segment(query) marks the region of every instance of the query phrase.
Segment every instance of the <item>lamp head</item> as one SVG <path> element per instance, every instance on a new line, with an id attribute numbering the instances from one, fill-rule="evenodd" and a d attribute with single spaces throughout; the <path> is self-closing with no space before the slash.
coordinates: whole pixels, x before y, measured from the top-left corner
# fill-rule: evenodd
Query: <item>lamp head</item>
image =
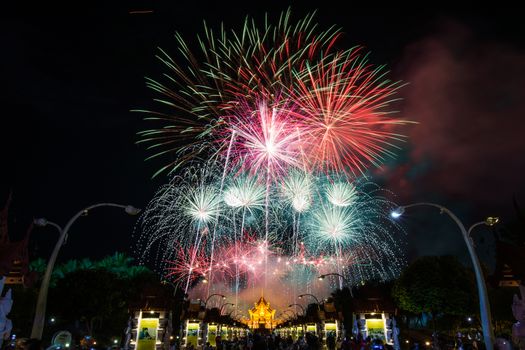
<path id="1" fill-rule="evenodd" d="M 298 299 L 302 299 L 303 295 L 300 295 L 299 294 Z"/>
<path id="2" fill-rule="evenodd" d="M 320 281 L 324 280 L 325 276 L 323 275 L 322 275 L 318 277 L 319 282 Z"/>
<path id="3" fill-rule="evenodd" d="M 499 217 L 487 217 L 485 221 L 485 224 L 488 226 L 493 226 L 499 223 Z"/>
<path id="4" fill-rule="evenodd" d="M 44 218 L 37 218 L 33 220 L 33 223 L 38 226 L 43 227 L 44 227 L 48 224 L 48 220 Z"/>
<path id="5" fill-rule="evenodd" d="M 397 208 L 390 213 L 390 215 L 393 219 L 397 219 L 403 215 L 405 210 L 405 208 L 401 206 Z"/>
<path id="6" fill-rule="evenodd" d="M 125 207 L 125 212 L 130 215 L 136 215 L 140 213 L 141 209 L 136 208 L 131 205 L 129 205 Z"/>

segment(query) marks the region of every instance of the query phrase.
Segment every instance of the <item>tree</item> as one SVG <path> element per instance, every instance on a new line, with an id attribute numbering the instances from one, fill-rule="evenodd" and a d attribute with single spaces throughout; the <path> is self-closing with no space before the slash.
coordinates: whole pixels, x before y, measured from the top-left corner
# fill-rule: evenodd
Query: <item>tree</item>
<path id="1" fill-rule="evenodd" d="M 341 289 L 337 289 L 331 293 L 335 306 L 338 311 L 342 313 L 343 318 L 344 328 L 348 330 L 352 328 L 352 311 L 351 302 L 353 298 L 350 290 L 348 287 L 344 287 Z"/>
<path id="2" fill-rule="evenodd" d="M 445 316 L 462 316 L 473 313 L 476 309 L 475 304 L 477 297 L 473 275 L 454 256 L 428 256 L 417 259 L 404 271 L 394 285 L 392 292 L 392 296 L 401 309 L 417 314 L 428 313 L 432 316 L 434 331 L 436 328 L 436 319 L 438 315 Z"/>
<path id="3" fill-rule="evenodd" d="M 130 305 L 141 299 L 145 289 L 157 288 L 170 289 L 160 283 L 159 278 L 150 270 L 142 266 L 132 266 L 133 259 L 121 253 L 116 253 L 98 261 L 92 261 L 88 259 L 68 261 L 58 266 L 58 272 L 55 276 L 55 283 L 50 290 L 49 309 L 49 314 L 53 314 L 61 325 L 95 337 L 102 344 L 110 342 L 111 337 L 120 336 L 129 316 L 128 312 Z"/>
<path id="4" fill-rule="evenodd" d="M 86 269 L 73 271 L 57 282 L 57 286 L 50 291 L 50 311 L 59 318 L 73 322 L 78 321 L 85 327 L 87 334 L 93 336 L 95 331 L 98 331 L 96 336 L 109 337 L 120 334 L 122 326 L 126 323 L 127 315 L 127 307 L 125 291 L 128 286 L 112 272 L 100 269 Z M 113 325 L 118 325 L 118 329 L 114 329 Z"/>
<path id="5" fill-rule="evenodd" d="M 513 315 L 512 310 L 513 297 L 515 294 L 519 295 L 519 289 L 516 287 L 498 287 L 489 291 L 489 296 L 492 316 L 496 333 L 510 335 L 512 324 L 516 322 L 516 320 Z"/>

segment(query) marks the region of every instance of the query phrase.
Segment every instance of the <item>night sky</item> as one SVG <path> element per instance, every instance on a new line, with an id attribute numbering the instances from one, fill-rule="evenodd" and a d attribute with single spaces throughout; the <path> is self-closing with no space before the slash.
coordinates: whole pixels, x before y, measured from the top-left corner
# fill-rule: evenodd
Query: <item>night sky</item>
<path id="1" fill-rule="evenodd" d="M 14 195 L 11 211 L 12 236 L 21 236 L 33 217 L 45 217 L 62 225 L 79 210 L 90 204 L 107 201 L 144 207 L 167 177 L 150 178 L 163 163 L 159 161 L 144 161 L 148 154 L 144 146 L 136 144 L 138 131 L 151 127 L 139 114 L 129 112 L 135 108 L 153 108 L 152 93 L 145 87 L 144 76 L 159 77 L 164 68 L 154 57 L 158 46 L 172 54 L 177 49 L 173 34 L 179 30 L 187 40 L 201 32 L 203 19 L 215 28 L 222 20 L 227 27 L 239 29 L 246 14 L 262 20 L 265 11 L 275 18 L 290 5 L 295 19 L 317 9 L 317 19 L 321 30 L 337 23 L 345 34 L 339 45 L 343 48 L 361 44 L 371 51 L 370 62 L 389 66 L 393 78 L 410 82 L 402 91 L 401 116 L 420 123 L 407 129 L 409 140 L 396 160 L 375 171 L 374 180 L 395 193 L 400 204 L 432 200 L 453 209 L 468 226 L 490 214 L 499 215 L 508 223 L 516 220 L 512 204 L 513 195 L 525 206 L 525 31 L 521 13 L 515 9 L 474 8 L 460 13 L 449 8 L 357 7 L 340 7 L 327 1 L 312 2 L 250 1 L 243 4 L 223 2 L 136 1 L 113 4 L 109 2 L 73 2 L 65 7 L 34 7 L 6 9 L 0 16 L 2 106 L 0 130 L 2 176 L 0 198 L 2 206 L 10 189 Z M 68 243 L 61 253 L 61 259 L 76 257 L 99 257 L 115 251 L 129 251 L 136 219 L 112 208 L 101 208 L 77 221 L 70 232 Z M 455 226 L 451 221 L 430 209 L 414 208 L 405 219 L 408 234 L 406 249 L 410 257 L 426 254 L 465 254 L 465 249 Z M 34 228 L 31 242 L 31 257 L 48 256 L 57 236 L 52 228 Z M 490 238 L 478 245 L 482 252 L 490 251 Z M 489 232 L 480 230 L 479 235 L 490 237 Z M 129 13 L 148 9 L 150 13 Z"/>

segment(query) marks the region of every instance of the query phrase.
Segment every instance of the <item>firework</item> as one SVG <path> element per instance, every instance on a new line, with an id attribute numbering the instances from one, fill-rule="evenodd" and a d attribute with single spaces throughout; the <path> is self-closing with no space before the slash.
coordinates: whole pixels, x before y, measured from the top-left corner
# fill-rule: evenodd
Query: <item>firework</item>
<path id="1" fill-rule="evenodd" d="M 188 196 L 184 194 L 185 200 L 184 212 L 200 225 L 204 225 L 217 220 L 221 212 L 220 203 L 220 198 L 216 189 L 208 186 L 193 189 Z"/>
<path id="2" fill-rule="evenodd" d="M 379 166 L 386 156 L 394 156 L 392 149 L 399 147 L 394 143 L 403 141 L 404 137 L 394 131 L 394 127 L 407 124 L 408 121 L 394 117 L 395 110 L 389 109 L 390 105 L 398 99 L 395 95 L 402 84 L 398 82 L 391 82 L 386 77 L 387 73 L 382 66 L 375 68 L 368 64 L 366 55 L 362 55 L 360 49 L 353 49 L 327 57 L 314 65 L 308 65 L 306 69 L 298 73 L 293 88 L 287 90 L 289 98 L 293 100 L 298 110 L 295 114 L 302 126 L 303 148 L 310 166 L 325 171 L 334 171 L 347 173 L 353 176 L 364 174 L 369 165 Z"/>
<path id="3" fill-rule="evenodd" d="M 351 183 L 345 181 L 345 177 L 334 174 L 313 177 L 310 173 L 295 171 L 278 183 L 271 184 L 269 205 L 271 232 L 267 241 L 264 232 L 265 218 L 262 214 L 266 189 L 258 177 L 247 174 L 237 174 L 227 177 L 223 196 L 217 199 L 221 168 L 216 168 L 216 175 L 210 175 L 211 170 L 198 172 L 207 179 L 203 181 L 188 171 L 188 180 L 177 178 L 180 183 L 191 182 L 203 186 L 197 189 L 191 186 L 165 186 L 147 208 L 142 218 L 144 230 L 140 241 L 140 252 L 157 252 L 159 271 L 165 273 L 167 267 L 171 266 L 170 277 L 186 269 L 184 275 L 188 284 L 200 273 L 209 274 L 213 271 L 217 283 L 228 285 L 237 295 L 240 289 L 254 286 L 264 279 L 278 277 L 287 283 L 311 283 L 318 274 L 337 271 L 356 283 L 373 278 L 381 280 L 393 277 L 404 263 L 398 240 L 402 231 L 388 215 L 396 205 L 380 194 L 385 191 L 367 180 L 356 180 Z M 308 210 L 299 211 L 293 204 L 296 197 L 308 198 Z M 215 254 L 210 256 L 212 241 L 208 235 L 214 226 L 220 239 L 215 241 Z M 192 262 L 190 254 L 181 258 L 179 245 L 196 254 Z M 202 215 L 202 208 L 214 208 L 213 215 Z M 208 266 L 204 271 L 194 272 L 197 261 L 202 266 Z M 298 223 L 300 216 L 303 223 L 300 230 Z"/>
<path id="4" fill-rule="evenodd" d="M 178 282 L 186 280 L 186 291 L 201 276 L 208 275 L 208 288 L 230 289 L 240 299 L 243 290 L 254 290 L 263 283 L 268 290 L 268 280 L 292 284 L 288 297 L 293 298 L 300 287 L 317 288 L 313 282 L 317 275 L 335 272 L 344 275 L 353 285 L 369 279 L 385 280 L 395 276 L 403 262 L 398 240 L 402 231 L 388 215 L 395 206 L 379 187 L 368 181 L 367 172 L 370 167 L 379 165 L 392 155 L 404 138 L 397 130 L 409 122 L 398 117 L 393 107 L 402 83 L 390 81 L 383 66 L 373 67 L 361 48 L 339 51 L 333 49 L 340 32 L 333 28 L 318 32 L 312 14 L 292 25 L 289 11 L 282 14 L 276 26 L 266 22 L 260 29 L 250 17 L 240 32 L 228 32 L 223 28 L 217 33 L 205 26 L 204 36 L 198 38 L 199 48 L 196 52 L 177 34 L 177 40 L 184 63 L 175 62 L 164 51 L 158 56 L 170 71 L 165 82 L 149 79 L 148 86 L 162 96 L 156 100 L 164 107 L 155 112 L 142 111 L 158 125 L 141 133 L 142 140 L 154 151 L 153 158 L 171 154 L 171 161 L 158 171 L 170 170 L 170 184 L 161 187 L 140 218 L 142 231 L 136 243 L 143 263 L 153 263 L 163 275 Z"/>
<path id="5" fill-rule="evenodd" d="M 164 75 L 165 81 L 147 78 L 147 86 L 160 96 L 154 100 L 158 103 L 158 110 L 141 109 L 133 110 L 146 114 L 145 120 L 156 124 L 153 128 L 140 132 L 141 142 L 146 144 L 153 153 L 148 159 L 162 157 L 173 152 L 178 156 L 158 170 L 155 175 L 165 171 L 172 171 L 199 155 L 206 154 L 214 143 L 208 141 L 227 130 L 232 130 L 221 116 L 228 115 L 228 111 L 237 108 L 239 98 L 251 101 L 263 99 L 273 104 L 273 97 L 278 95 L 283 86 L 293 85 L 295 71 L 305 69 L 307 61 L 319 59 L 330 52 L 334 43 L 341 34 L 334 26 L 322 32 L 316 31 L 316 24 L 313 20 L 314 14 L 310 14 L 294 24 L 290 20 L 290 10 L 281 14 L 277 25 L 272 25 L 267 17 L 262 28 L 252 18 L 246 17 L 242 31 L 232 31 L 230 37 L 223 26 L 218 32 L 204 25 L 204 35 L 197 38 L 200 47 L 194 51 L 178 32 L 175 37 L 184 62 L 178 63 L 163 50 L 156 56 L 169 71 Z"/>
<path id="6" fill-rule="evenodd" d="M 268 101 L 262 101 L 253 106 L 245 102 L 238 108 L 236 113 L 226 118 L 231 128 L 235 133 L 235 139 L 231 149 L 227 149 L 232 155 L 232 166 L 242 167 L 249 170 L 252 174 L 263 173 L 274 179 L 286 172 L 291 167 L 298 166 L 298 134 L 286 109 L 279 108 L 274 105 L 269 105 Z M 226 139 L 231 138 L 228 133 Z"/>
<path id="7" fill-rule="evenodd" d="M 356 200 L 357 192 L 355 188 L 351 183 L 343 182 L 338 182 L 329 185 L 326 191 L 326 196 L 329 202 L 333 205 L 339 207 L 347 207 L 352 205 Z"/>
<path id="8" fill-rule="evenodd" d="M 306 211 L 310 207 L 312 198 L 312 191 L 313 183 L 310 175 L 306 173 L 298 171 L 293 171 L 284 179 L 282 187 L 285 198 L 293 208 L 296 211 L 300 213 Z"/>

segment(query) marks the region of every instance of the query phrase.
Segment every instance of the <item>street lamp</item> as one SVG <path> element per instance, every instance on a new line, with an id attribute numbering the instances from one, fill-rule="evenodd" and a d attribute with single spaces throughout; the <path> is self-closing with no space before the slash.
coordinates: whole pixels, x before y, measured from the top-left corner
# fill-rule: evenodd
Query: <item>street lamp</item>
<path id="1" fill-rule="evenodd" d="M 141 210 L 129 205 L 123 205 L 111 203 L 98 203 L 85 208 L 80 211 L 71 218 L 63 229 L 59 225 L 44 218 L 35 219 L 34 221 L 35 225 L 43 227 L 50 225 L 56 228 L 59 232 L 59 236 L 47 265 L 46 269 L 39 292 L 31 334 L 31 338 L 40 339 L 42 338 L 43 329 L 45 321 L 45 315 L 49 285 L 52 273 L 60 248 L 64 243 L 70 228 L 77 219 L 81 216 L 85 216 L 92 209 L 104 206 L 123 208 L 128 215 L 137 215 Z"/>
<path id="2" fill-rule="evenodd" d="M 476 254 L 473 242 L 471 236 L 471 231 L 476 227 L 482 225 L 493 226 L 499 222 L 499 217 L 488 217 L 483 221 L 478 222 L 474 224 L 467 230 L 457 216 L 447 208 L 438 204 L 426 202 L 421 202 L 399 207 L 391 212 L 391 217 L 396 219 L 402 216 L 407 208 L 418 206 L 430 206 L 440 209 L 440 213 L 445 213 L 450 216 L 460 229 L 471 259 L 474 268 L 480 304 L 480 312 L 485 344 L 486 349 L 493 349 L 493 344 L 494 336 L 491 317 L 490 305 L 488 299 L 488 295 L 484 278 L 478 256 Z"/>
<path id="3" fill-rule="evenodd" d="M 283 314 L 287 312 L 290 312 L 292 316 L 292 318 L 293 316 L 296 320 L 298 317 L 297 313 L 292 310 L 286 309 L 282 311 L 282 315 Z"/>
<path id="4" fill-rule="evenodd" d="M 299 306 L 301 309 L 303 313 L 303 316 L 307 315 L 306 314 L 306 312 L 303 306 L 299 304 L 296 303 L 288 305 L 288 307 Z"/>
<path id="5" fill-rule="evenodd" d="M 226 298 L 226 296 L 221 294 L 215 293 L 216 294 L 212 294 L 209 296 L 208 297 L 204 303 L 204 308 L 206 309 L 207 304 L 210 299 L 214 296 L 218 296 L 222 297 L 223 300 L 227 299 Z"/>
<path id="6" fill-rule="evenodd" d="M 314 298 L 315 300 L 319 311 L 321 311 L 320 304 L 319 300 L 318 299 L 315 295 L 308 293 L 304 293 L 306 294 L 302 294 L 297 297 L 300 299 L 301 299 L 305 296 L 310 296 Z"/>
<path id="7" fill-rule="evenodd" d="M 340 280 L 344 281 L 344 285 L 345 283 L 348 287 L 349 288 L 351 297 L 353 297 L 353 294 L 352 289 L 349 282 L 347 278 L 341 274 L 337 273 L 329 273 L 321 275 L 318 278 L 318 280 L 322 281 L 323 280 L 328 276 L 338 276 Z"/>
<path id="8" fill-rule="evenodd" d="M 223 308 L 228 305 L 234 306 L 236 304 L 232 303 L 223 303 L 225 304 L 221 305 L 219 311 L 220 309 L 220 313 L 218 314 L 222 315 Z"/>

